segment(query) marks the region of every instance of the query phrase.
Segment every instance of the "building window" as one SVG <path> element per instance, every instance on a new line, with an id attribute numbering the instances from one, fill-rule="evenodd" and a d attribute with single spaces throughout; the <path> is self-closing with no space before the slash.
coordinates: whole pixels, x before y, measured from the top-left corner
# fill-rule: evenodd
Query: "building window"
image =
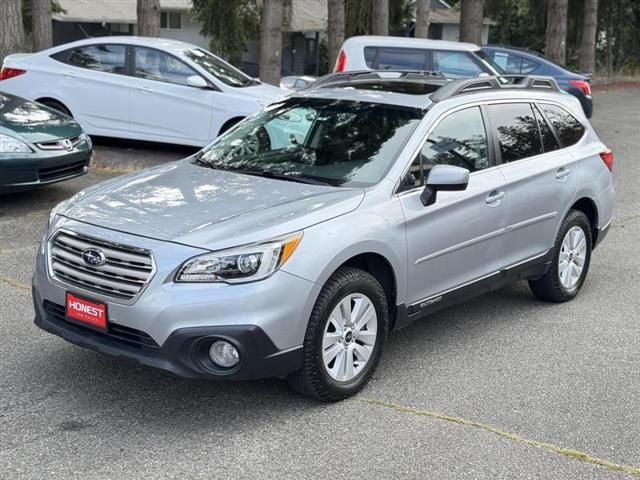
<path id="1" fill-rule="evenodd" d="M 181 12 L 165 11 L 161 11 L 160 29 L 175 29 L 177 30 L 182 29 L 182 17 Z"/>

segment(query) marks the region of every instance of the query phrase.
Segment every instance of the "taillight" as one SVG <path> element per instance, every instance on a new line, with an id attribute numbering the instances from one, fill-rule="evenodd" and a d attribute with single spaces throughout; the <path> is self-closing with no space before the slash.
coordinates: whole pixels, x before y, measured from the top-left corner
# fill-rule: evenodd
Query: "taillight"
<path id="1" fill-rule="evenodd" d="M 0 81 L 8 79 L 26 73 L 26 70 L 18 69 L 3 67 L 0 71 Z"/>
<path id="2" fill-rule="evenodd" d="M 569 80 L 569 83 L 574 86 L 580 89 L 586 95 L 591 95 L 591 88 L 589 83 L 585 81 L 581 80 Z"/>
<path id="3" fill-rule="evenodd" d="M 335 67 L 334 72 L 341 72 L 345 70 L 346 62 L 347 58 L 345 52 L 342 50 L 340 50 L 336 63 Z"/>
<path id="4" fill-rule="evenodd" d="M 607 148 L 607 149 L 601 152 L 600 156 L 609 170 L 612 171 L 613 165 L 613 154 L 612 150 Z"/>

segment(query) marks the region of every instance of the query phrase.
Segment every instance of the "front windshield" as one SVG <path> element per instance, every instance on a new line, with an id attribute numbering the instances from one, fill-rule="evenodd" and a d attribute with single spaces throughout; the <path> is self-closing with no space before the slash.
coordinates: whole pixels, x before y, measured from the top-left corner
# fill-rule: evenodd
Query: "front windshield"
<path id="1" fill-rule="evenodd" d="M 422 117 L 422 113 L 419 109 L 365 102 L 328 99 L 291 99 L 282 103 L 274 105 L 246 120 L 213 144 L 198 157 L 198 163 L 215 168 L 237 171 L 255 175 L 272 176 L 289 180 L 349 187 L 361 187 L 373 185 L 382 179 Z"/>
<path id="2" fill-rule="evenodd" d="M 504 75 L 507 73 L 506 72 L 499 64 L 495 62 L 493 58 L 484 51 L 482 50 L 477 50 L 479 51 L 475 52 L 482 60 L 488 64 L 500 75 Z"/>
<path id="3" fill-rule="evenodd" d="M 245 87 L 255 85 L 259 83 L 232 66 L 218 58 L 209 52 L 199 48 L 183 50 L 182 54 L 194 62 L 205 70 L 210 74 L 227 85 L 234 87 Z"/>

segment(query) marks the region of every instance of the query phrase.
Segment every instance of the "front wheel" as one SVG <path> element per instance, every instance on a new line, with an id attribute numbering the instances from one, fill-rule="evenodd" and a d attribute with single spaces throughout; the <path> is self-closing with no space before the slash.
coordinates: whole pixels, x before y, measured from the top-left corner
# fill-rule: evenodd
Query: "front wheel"
<path id="1" fill-rule="evenodd" d="M 323 288 L 312 312 L 305 337 L 302 368 L 289 376 L 288 381 L 293 388 L 303 394 L 321 401 L 330 402 L 341 400 L 357 393 L 366 383 L 375 369 L 380 358 L 388 326 L 388 307 L 385 293 L 379 282 L 369 273 L 359 269 L 348 267 L 342 267 L 330 278 Z"/>
<path id="2" fill-rule="evenodd" d="M 557 236 L 553 249 L 553 259 L 551 267 L 545 276 L 539 279 L 529 281 L 530 288 L 537 297 L 544 300 L 554 302 L 563 302 L 574 298 L 579 292 L 585 280 L 590 264 L 592 245 L 591 225 L 585 214 L 576 210 L 571 210 L 564 219 Z"/>

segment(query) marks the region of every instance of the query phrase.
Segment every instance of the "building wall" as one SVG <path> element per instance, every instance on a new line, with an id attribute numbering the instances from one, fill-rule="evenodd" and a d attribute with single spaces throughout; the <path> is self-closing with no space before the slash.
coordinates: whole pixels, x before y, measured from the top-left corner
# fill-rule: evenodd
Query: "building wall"
<path id="1" fill-rule="evenodd" d="M 200 24 L 194 21 L 188 12 L 182 12 L 182 29 L 161 29 L 160 34 L 161 37 L 171 39 L 182 41 L 196 45 L 208 49 L 209 42 L 208 39 L 200 34 Z"/>

